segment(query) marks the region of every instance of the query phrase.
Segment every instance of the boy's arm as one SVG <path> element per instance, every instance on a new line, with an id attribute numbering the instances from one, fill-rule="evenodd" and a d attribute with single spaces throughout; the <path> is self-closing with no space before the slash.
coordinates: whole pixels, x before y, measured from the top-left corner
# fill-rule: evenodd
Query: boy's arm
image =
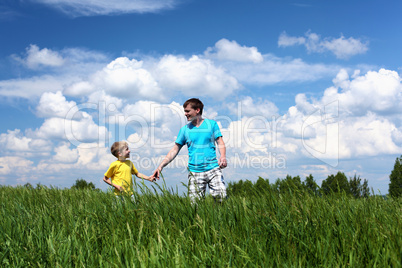
<path id="1" fill-rule="evenodd" d="M 177 155 L 181 149 L 183 145 L 181 145 L 177 143 L 175 143 L 175 145 L 173 147 L 165 157 L 164 159 L 159 166 L 154 172 L 152 176 L 154 178 L 159 180 L 160 172 L 161 174 L 162 169 L 170 163 Z"/>
<path id="2" fill-rule="evenodd" d="M 105 176 L 104 175 L 103 181 L 111 186 L 115 188 L 119 191 L 122 192 L 123 190 L 122 186 L 117 185 L 112 183 L 111 179 Z"/>
<path id="3" fill-rule="evenodd" d="M 226 153 L 226 149 L 225 144 L 222 137 L 223 136 L 219 137 L 218 137 L 216 141 L 218 145 L 218 148 L 220 153 L 220 157 L 218 161 L 219 166 L 222 168 L 228 167 L 227 166 Z"/>
<path id="4" fill-rule="evenodd" d="M 139 172 L 136 173 L 138 174 L 134 174 L 139 178 L 153 182 L 155 181 L 154 177 L 148 176 L 145 175 Z"/>

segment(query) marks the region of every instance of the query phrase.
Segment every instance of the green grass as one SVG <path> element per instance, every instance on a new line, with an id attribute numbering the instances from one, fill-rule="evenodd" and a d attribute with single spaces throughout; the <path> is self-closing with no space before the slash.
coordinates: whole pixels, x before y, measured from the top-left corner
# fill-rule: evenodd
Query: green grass
<path id="1" fill-rule="evenodd" d="M 232 197 L 222 204 L 216 203 L 209 197 L 193 206 L 188 199 L 170 191 L 162 190 L 154 191 L 140 186 L 136 201 L 118 202 L 112 194 L 98 191 L 48 188 L 34 189 L 23 187 L 0 187 L 0 266 L 7 267 L 201 267 L 402 267 L 402 199 L 384 199 L 378 196 L 362 199 L 355 199 L 340 195 L 316 197 L 299 192 L 283 195 L 271 193 L 259 194 L 246 198 Z"/>

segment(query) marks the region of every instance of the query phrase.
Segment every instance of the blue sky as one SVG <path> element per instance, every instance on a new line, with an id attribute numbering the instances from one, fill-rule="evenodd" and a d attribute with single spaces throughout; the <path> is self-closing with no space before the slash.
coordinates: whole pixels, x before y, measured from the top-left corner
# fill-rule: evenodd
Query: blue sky
<path id="1" fill-rule="evenodd" d="M 329 175 L 342 171 L 349 177 L 356 175 L 367 180 L 376 192 L 387 193 L 390 174 L 396 158 L 402 153 L 401 103 L 402 99 L 401 71 L 402 21 L 399 14 L 402 7 L 401 1 L 240 1 L 161 1 L 29 0 L 0 2 L 0 101 L 1 105 L 0 148 L 0 185 L 15 185 L 28 183 L 70 187 L 78 177 L 91 181 L 99 188 L 107 189 L 101 178 L 113 158 L 108 151 L 112 141 L 123 139 L 129 141 L 132 152 L 132 160 L 141 172 L 150 174 L 170 148 L 181 126 L 185 124 L 181 104 L 190 97 L 199 97 L 205 104 L 205 116 L 220 123 L 227 147 L 229 166 L 224 172 L 227 181 L 248 180 L 254 181 L 260 176 L 274 181 L 287 175 L 307 177 L 310 173 L 319 184 Z M 186 153 L 185 148 L 165 172 L 168 185 L 184 190 L 180 182 L 186 182 Z"/>

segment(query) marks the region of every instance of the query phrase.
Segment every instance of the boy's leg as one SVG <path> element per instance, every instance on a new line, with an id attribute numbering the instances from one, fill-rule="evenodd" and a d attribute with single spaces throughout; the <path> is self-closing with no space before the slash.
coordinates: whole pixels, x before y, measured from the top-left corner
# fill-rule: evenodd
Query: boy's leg
<path id="1" fill-rule="evenodd" d="M 210 192 L 214 199 L 220 202 L 222 202 L 227 196 L 226 192 L 226 188 L 223 175 L 221 168 L 218 167 L 207 172 L 208 180 L 208 185 L 210 189 Z"/>
<path id="2" fill-rule="evenodd" d="M 189 183 L 189 196 L 191 200 L 192 204 L 197 199 L 203 198 L 205 195 L 207 181 L 207 177 L 205 176 L 205 172 L 197 172 L 195 173 L 190 171 L 188 175 Z"/>

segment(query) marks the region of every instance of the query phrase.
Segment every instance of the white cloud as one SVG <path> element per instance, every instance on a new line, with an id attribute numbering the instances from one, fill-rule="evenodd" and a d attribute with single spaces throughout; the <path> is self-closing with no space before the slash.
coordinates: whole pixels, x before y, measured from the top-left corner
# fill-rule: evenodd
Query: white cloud
<path id="1" fill-rule="evenodd" d="M 263 57 L 256 47 L 251 47 L 241 46 L 235 41 L 230 41 L 226 39 L 220 39 L 215 45 L 215 47 L 209 47 L 205 52 L 206 57 L 216 58 L 220 60 L 225 60 L 243 62 L 251 62 L 258 63 L 263 61 Z"/>
<path id="2" fill-rule="evenodd" d="M 26 151 L 30 150 L 30 148 L 29 143 L 33 140 L 22 135 L 20 130 L 18 129 L 17 129 L 13 131 L 8 130 L 7 133 L 2 133 L 0 136 L 0 143 L 4 150 L 19 151 Z"/>
<path id="3" fill-rule="evenodd" d="M 297 45 L 301 45 L 306 43 L 306 38 L 304 37 L 294 37 L 287 35 L 287 33 L 286 32 L 282 32 L 279 37 L 278 42 L 278 46 L 280 47 L 284 47 Z"/>
<path id="4" fill-rule="evenodd" d="M 114 114 L 119 113 L 120 110 L 123 106 L 124 102 L 125 101 L 121 99 L 116 97 L 111 96 L 107 94 L 103 90 L 101 91 L 96 91 L 89 95 L 88 99 L 88 103 L 92 103 L 98 106 L 100 110 L 105 109 L 105 114 Z"/>
<path id="5" fill-rule="evenodd" d="M 149 72 L 142 67 L 143 63 L 134 59 L 130 60 L 124 56 L 116 59 L 100 72 L 96 73 L 93 78 L 95 83 L 100 87 L 105 88 L 105 91 L 112 95 L 121 97 L 132 96 L 131 98 L 142 98 L 140 97 L 159 99 L 162 92 L 157 83 Z"/>
<path id="6" fill-rule="evenodd" d="M 25 75 L 26 69 L 20 70 L 21 74 L 19 79 L 0 80 L 0 96 L 12 97 L 29 99 L 34 101 L 45 92 L 54 92 L 66 90 L 74 96 L 78 96 L 77 91 L 82 95 L 93 90 L 93 85 L 89 84 L 81 85 L 77 83 L 81 82 L 86 77 L 93 74 L 104 67 L 108 60 L 104 54 L 93 51 L 88 51 L 84 49 L 71 48 L 58 51 L 53 51 L 44 48 L 40 50 L 35 44 L 26 50 L 29 51 L 33 47 L 38 50 L 41 57 L 37 55 L 34 58 L 32 53 L 24 58 L 12 55 L 13 58 L 23 63 L 26 67 L 28 63 L 32 66 L 49 66 L 58 62 L 57 58 L 61 57 L 63 60 L 63 65 L 52 66 L 52 68 L 37 68 L 37 75 L 29 77 Z M 77 89 L 71 86 L 78 84 Z M 54 57 L 48 56 L 53 55 Z"/>
<path id="7" fill-rule="evenodd" d="M 42 66 L 57 67 L 62 66 L 65 62 L 62 56 L 56 51 L 46 48 L 41 49 L 36 45 L 31 44 L 29 48 L 26 49 L 27 53 L 26 57 L 24 59 L 14 55 L 13 56 L 14 59 L 22 63 L 31 69 L 36 69 Z"/>
<path id="8" fill-rule="evenodd" d="M 265 54 L 263 62 L 256 64 L 245 63 L 243 64 L 223 64 L 228 71 L 228 73 L 244 84 L 269 85 L 280 83 L 316 81 L 324 77 L 329 77 L 335 75 L 340 68 L 338 65 L 314 64 L 309 64 L 300 59 L 279 58 L 269 54 Z"/>
<path id="9" fill-rule="evenodd" d="M 80 81 L 68 86 L 68 87 L 62 92 L 68 96 L 78 97 L 81 96 L 86 96 L 92 93 L 93 92 L 95 92 L 95 86 L 89 82 L 87 81 Z"/>
<path id="10" fill-rule="evenodd" d="M 163 104 L 151 101 L 139 101 L 135 103 L 127 105 L 124 109 L 124 114 L 127 116 L 136 115 L 140 115 L 144 120 L 148 122 L 154 126 L 158 126 L 163 123 L 170 121 L 175 121 L 173 120 L 168 120 L 174 118 L 179 121 L 183 121 L 185 119 L 183 109 L 181 105 L 173 101 L 171 104 Z M 182 120 L 179 119 L 182 118 Z"/>
<path id="11" fill-rule="evenodd" d="M 402 126 L 401 126 L 397 129 L 393 129 L 391 133 L 393 141 L 398 144 L 401 144 L 402 147 Z"/>
<path id="12" fill-rule="evenodd" d="M 352 37 L 347 38 L 347 39 L 342 35 L 340 38 L 336 39 L 324 40 L 321 44 L 323 48 L 328 50 L 335 54 L 337 58 L 342 59 L 347 59 L 354 55 L 363 54 L 367 52 L 368 50 L 368 43 L 363 43 L 361 40 L 352 38 Z"/>
<path id="13" fill-rule="evenodd" d="M 103 143 L 106 139 L 108 133 L 106 127 L 102 126 L 98 126 L 93 120 L 91 116 L 84 112 L 81 112 L 82 117 L 80 120 L 76 120 L 69 118 L 60 118 L 54 117 L 46 119 L 40 128 L 32 132 L 31 135 L 44 139 L 68 141 L 77 146 L 81 143 L 92 142 L 98 142 Z M 71 114 L 72 117 L 75 114 Z"/>
<path id="14" fill-rule="evenodd" d="M 49 75 L 43 75 L 29 78 L 15 79 L 6 80 L 0 81 L 0 95 L 8 97 L 18 97 L 22 98 L 31 99 L 36 98 L 46 92 L 51 92 L 62 91 L 64 86 L 72 81 L 70 77 L 57 77 Z"/>
<path id="15" fill-rule="evenodd" d="M 104 174 L 111 163 L 117 159 L 111 154 L 110 149 L 95 143 L 92 144 L 84 144 L 78 147 L 79 159 L 77 165 L 87 168 L 91 170 L 102 170 L 101 174 Z M 103 177 L 103 175 L 100 176 Z"/>
<path id="16" fill-rule="evenodd" d="M 340 142 L 341 144 L 340 153 L 342 157 L 351 157 L 372 156 L 384 154 L 397 154 L 401 152 L 402 147 L 396 145 L 391 134 L 399 132 L 399 136 L 401 133 L 396 128 L 394 124 L 388 120 L 372 113 L 368 113 L 367 115 L 356 118 L 351 118 L 340 123 Z"/>
<path id="17" fill-rule="evenodd" d="M 127 141 L 129 141 L 132 147 L 137 149 L 141 148 L 140 152 L 151 156 L 153 152 L 165 152 L 171 148 L 174 144 L 175 136 L 178 134 L 180 127 L 184 126 L 187 122 L 185 118 L 182 106 L 175 102 L 168 104 L 163 104 L 147 101 L 139 101 L 134 104 L 125 106 L 123 113 L 127 122 L 132 121 L 131 123 L 138 123 L 142 125 L 136 127 L 136 132 L 128 137 Z"/>
<path id="18" fill-rule="evenodd" d="M 215 98 L 222 99 L 231 94 L 241 87 L 236 78 L 228 74 L 223 68 L 215 66 L 212 61 L 199 58 L 198 56 L 193 56 L 187 60 L 182 57 L 178 57 L 171 55 L 163 57 L 158 64 L 155 71 L 155 75 L 161 86 L 171 90 L 175 90 L 179 91 L 186 96 L 192 96 L 196 95 L 201 96 L 214 96 Z"/>
<path id="19" fill-rule="evenodd" d="M 106 67 L 90 76 L 89 81 L 82 81 L 69 87 L 66 91 L 66 94 L 70 94 L 75 96 L 86 95 L 92 91 L 98 91 L 102 90 L 111 96 L 130 99 L 144 99 L 163 100 L 164 96 L 161 89 L 150 72 L 142 67 L 143 63 L 144 62 L 133 59 L 131 60 L 126 57 L 120 57 L 109 63 Z"/>
<path id="20" fill-rule="evenodd" d="M 23 155 L 27 156 L 28 155 L 32 156 L 34 155 L 38 156 L 43 154 L 43 152 L 48 152 L 51 148 L 51 142 L 48 140 L 25 135 L 18 129 L 13 130 L 15 131 L 8 130 L 7 133 L 0 133 L 0 146 L 1 150 L 4 154 L 19 155 Z"/>
<path id="21" fill-rule="evenodd" d="M 212 61 L 193 56 L 188 59 L 171 55 L 167 55 L 159 59 L 147 58 L 147 62 L 139 61 L 125 57 L 117 58 L 100 71 L 95 72 L 93 75 L 89 76 L 88 81 L 81 81 L 71 85 L 63 92 L 67 95 L 74 96 L 85 96 L 94 92 L 103 91 L 108 95 L 124 99 L 135 100 L 167 101 L 169 95 L 183 94 L 186 96 L 192 96 L 195 94 L 203 96 L 211 96 L 223 98 L 241 87 L 235 78 L 231 76 L 222 68 L 216 67 Z"/>
<path id="22" fill-rule="evenodd" d="M 242 117 L 261 116 L 265 117 L 267 120 L 271 120 L 273 116 L 278 115 L 278 109 L 275 104 L 268 100 L 264 100 L 261 98 L 255 99 L 253 100 L 250 96 L 246 96 L 236 104 L 232 103 L 228 104 L 228 107 L 231 112 L 236 114 L 240 114 Z"/>
<path id="23" fill-rule="evenodd" d="M 222 55 L 223 52 L 238 56 L 245 61 L 241 62 L 225 61 L 220 61 L 218 66 L 212 59 L 207 59 L 194 55 L 188 58 L 172 55 L 166 55 L 160 58 L 144 57 L 143 61 L 121 57 L 109 62 L 106 55 L 96 52 L 73 48 L 69 48 L 56 52 L 65 59 L 63 66 L 49 70 L 42 70 L 46 74 L 18 79 L 13 79 L 0 81 L 0 96 L 27 98 L 32 100 L 46 92 L 54 92 L 61 91 L 65 96 L 80 97 L 87 97 L 94 93 L 104 91 L 105 95 L 125 100 L 139 100 L 166 101 L 174 96 L 209 96 L 220 99 L 224 99 L 243 87 L 239 81 L 246 84 L 271 85 L 276 83 L 298 81 L 314 81 L 323 77 L 334 75 L 340 68 L 339 66 L 319 64 L 308 64 L 299 59 L 285 59 L 276 57 L 272 55 L 261 55 L 255 48 L 241 47 L 234 41 L 230 42 L 221 40 L 217 43 L 221 48 L 217 55 Z M 262 56 L 264 61 L 259 61 Z"/>
<path id="24" fill-rule="evenodd" d="M 70 149 L 70 147 L 68 143 L 62 143 L 62 144 L 54 149 L 54 150 L 56 153 L 55 157 L 54 155 L 54 160 L 58 162 L 65 163 L 75 163 L 78 159 L 79 156 L 77 148 L 73 149 Z"/>
<path id="25" fill-rule="evenodd" d="M 65 118 L 68 113 L 76 104 L 74 101 L 67 101 L 60 91 L 55 92 L 57 93 L 46 92 L 41 96 L 37 110 L 37 115 L 41 117 L 58 117 Z"/>
<path id="26" fill-rule="evenodd" d="M 32 1 L 45 4 L 57 9 L 73 17 L 84 16 L 106 15 L 130 13 L 143 13 L 156 12 L 167 9 L 171 9 L 176 6 L 178 1 L 174 0 L 117 0 L 113 1 L 101 0 L 30 0 Z"/>
<path id="27" fill-rule="evenodd" d="M 239 152 L 253 155 L 268 154 L 273 151 L 277 153 L 285 154 L 287 158 L 315 158 L 334 167 L 339 163 L 339 159 L 349 159 L 377 155 L 396 154 L 402 150 L 402 141 L 401 123 L 399 117 L 402 105 L 402 92 L 401 79 L 397 73 L 392 71 L 382 69 L 377 72 L 372 71 L 360 76 L 358 71 L 350 78 L 345 70 L 341 70 L 333 81 L 335 85 L 327 89 L 321 99 L 308 99 L 305 94 L 298 94 L 295 99 L 296 105 L 289 108 L 288 112 L 284 116 L 273 118 L 264 116 L 263 108 L 270 105 L 259 105 L 249 97 L 245 97 L 242 103 L 242 111 L 247 110 L 242 116 L 241 120 L 231 122 L 227 128 L 222 129 L 225 141 L 229 147 L 229 152 Z M 236 114 L 240 106 L 233 104 L 229 104 L 231 112 Z M 338 94 L 338 86 L 342 90 Z M 264 100 L 258 102 L 264 104 Z M 264 118 L 268 120 L 260 120 Z"/>
<path id="28" fill-rule="evenodd" d="M 62 143 L 53 150 L 56 154 L 51 158 L 43 159 L 35 166 L 35 171 L 41 174 L 50 174 L 54 175 L 63 172 L 68 171 L 72 172 L 76 170 L 82 170 L 77 174 L 87 174 L 89 170 L 95 171 L 99 172 L 99 178 L 103 177 L 102 174 L 106 171 L 108 167 L 116 158 L 110 153 L 110 149 L 103 146 L 98 143 L 83 143 L 78 147 L 70 149 L 70 145 L 67 143 Z"/>
<path id="29" fill-rule="evenodd" d="M 346 71 L 341 70 L 334 80 L 334 86 L 327 89 L 321 99 L 309 102 L 304 94 L 299 94 L 296 98 L 296 106 L 290 108 L 284 122 L 284 129 L 291 127 L 297 136 L 302 137 L 303 131 L 310 131 L 310 135 L 304 136 L 306 144 L 311 148 L 323 152 L 322 157 L 334 157 L 347 158 L 385 154 L 395 154 L 402 150 L 399 138 L 402 134 L 397 125 L 401 123 L 398 119 L 393 122 L 387 116 L 391 114 L 397 115 L 401 113 L 402 99 L 402 90 L 401 79 L 397 73 L 392 71 L 382 69 L 377 72 L 373 71 L 359 77 L 356 72 L 351 81 Z M 330 130 L 331 126 L 336 127 L 337 131 Z M 310 130 L 303 128 L 303 126 L 310 126 Z M 331 147 L 331 144 L 337 144 L 337 147 Z M 338 87 L 343 90 L 338 94 Z M 298 124 L 290 123 L 291 121 L 300 123 Z"/>
<path id="30" fill-rule="evenodd" d="M 8 156 L 4 157 L 0 157 L 0 175 L 9 175 L 7 174 L 18 175 L 24 174 L 28 173 L 25 171 L 32 169 L 33 161 L 28 160 L 21 157 L 11 156 Z"/>
<path id="31" fill-rule="evenodd" d="M 305 37 L 294 37 L 287 35 L 285 31 L 279 36 L 278 43 L 278 47 L 284 47 L 298 45 L 305 45 L 306 49 L 310 52 L 323 53 L 328 51 L 333 53 L 337 58 L 342 59 L 347 59 L 354 55 L 367 53 L 368 49 L 368 41 L 364 42 L 359 39 L 356 39 L 352 37 L 346 38 L 342 35 L 338 39 L 332 38 L 324 38 L 323 41 L 318 34 L 308 31 L 305 35 Z"/>
<path id="32" fill-rule="evenodd" d="M 402 78 L 394 71 L 384 69 L 380 69 L 378 72 L 374 71 L 367 72 L 366 74 L 361 76 L 355 75 L 352 81 L 345 70 L 341 70 L 334 80 L 334 87 L 331 87 L 325 90 L 322 100 L 323 103 L 328 103 L 338 99 L 339 101 L 341 109 L 348 113 L 356 116 L 365 114 L 369 111 L 382 114 L 400 114 L 402 105 Z M 341 91 L 338 92 L 340 87 Z"/>

